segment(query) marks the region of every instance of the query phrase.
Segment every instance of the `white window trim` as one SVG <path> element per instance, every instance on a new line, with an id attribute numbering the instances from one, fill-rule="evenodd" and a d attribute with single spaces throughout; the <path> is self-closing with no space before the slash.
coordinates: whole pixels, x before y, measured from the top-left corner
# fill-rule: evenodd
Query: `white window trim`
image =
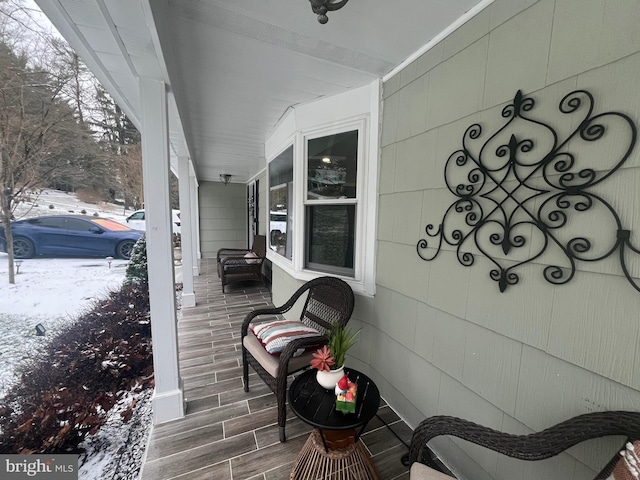
<path id="1" fill-rule="evenodd" d="M 307 203 L 306 160 L 306 139 L 313 138 L 358 129 L 358 156 L 356 230 L 354 268 L 354 277 L 331 274 L 346 281 L 358 295 L 374 296 L 375 288 L 378 187 L 381 86 L 379 81 L 372 84 L 369 113 L 357 115 L 327 124 L 293 132 L 267 159 L 267 164 L 293 144 L 294 193 L 293 242 L 293 262 L 267 248 L 267 258 L 293 278 L 302 281 L 308 281 L 328 273 L 305 269 L 305 208 L 307 204 L 317 204 L 317 202 Z M 345 203 L 344 198 L 336 203 Z"/>
<path id="2" fill-rule="evenodd" d="M 272 186 L 270 182 L 270 175 L 269 164 L 286 150 L 293 146 L 293 174 L 294 190 L 295 192 L 296 176 L 296 140 L 297 134 L 294 134 L 285 141 L 267 161 L 266 177 L 267 185 L 267 205 L 265 218 L 266 232 L 266 247 L 267 258 L 275 264 L 287 271 L 293 271 L 294 267 L 293 261 L 271 250 L 270 245 L 271 240 L 270 231 L 270 194 Z M 294 218 L 293 231 L 295 232 L 297 228 L 295 221 L 295 216 L 297 207 L 294 194 L 293 204 L 294 206 Z M 296 259 L 295 248 L 292 254 L 292 258 Z M 286 229 L 289 230 L 289 224 Z"/>
<path id="3" fill-rule="evenodd" d="M 302 180 L 302 215 L 303 227 L 300 240 L 295 243 L 300 250 L 301 262 L 300 270 L 309 271 L 319 274 L 327 274 L 327 271 L 315 270 L 306 266 L 306 249 L 307 245 L 306 232 L 306 207 L 314 205 L 337 205 L 356 204 L 356 223 L 354 247 L 355 252 L 354 261 L 353 276 L 341 275 L 328 267 L 329 274 L 354 282 L 362 280 L 365 261 L 360 254 L 364 246 L 364 227 L 367 220 L 362 213 L 363 202 L 362 197 L 364 188 L 366 166 L 368 155 L 365 139 L 369 137 L 367 125 L 368 115 L 363 115 L 356 118 L 321 128 L 310 129 L 301 133 L 303 150 L 301 174 Z M 358 146 L 356 166 L 356 198 L 324 200 L 308 200 L 308 141 L 314 139 L 356 130 L 358 134 Z"/>

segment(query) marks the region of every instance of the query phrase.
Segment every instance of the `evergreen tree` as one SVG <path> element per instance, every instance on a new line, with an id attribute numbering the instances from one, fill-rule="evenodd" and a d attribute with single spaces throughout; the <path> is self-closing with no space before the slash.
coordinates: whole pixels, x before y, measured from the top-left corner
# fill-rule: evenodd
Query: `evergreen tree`
<path id="1" fill-rule="evenodd" d="M 146 236 L 142 236 L 135 244 L 125 272 L 125 284 L 148 284 L 148 268 L 146 242 Z"/>

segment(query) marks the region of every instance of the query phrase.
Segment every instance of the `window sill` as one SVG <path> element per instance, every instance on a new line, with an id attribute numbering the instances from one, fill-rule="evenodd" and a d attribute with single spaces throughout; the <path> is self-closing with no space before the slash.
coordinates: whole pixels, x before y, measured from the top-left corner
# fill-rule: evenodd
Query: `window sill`
<path id="1" fill-rule="evenodd" d="M 300 270 L 296 270 L 293 266 L 292 262 L 272 251 L 267 251 L 267 257 L 271 262 L 293 278 L 305 282 L 322 276 L 329 275 L 343 280 L 350 285 L 354 293 L 362 296 L 373 297 L 375 294 L 375 285 L 366 285 L 364 281 L 351 277 L 305 269 Z"/>

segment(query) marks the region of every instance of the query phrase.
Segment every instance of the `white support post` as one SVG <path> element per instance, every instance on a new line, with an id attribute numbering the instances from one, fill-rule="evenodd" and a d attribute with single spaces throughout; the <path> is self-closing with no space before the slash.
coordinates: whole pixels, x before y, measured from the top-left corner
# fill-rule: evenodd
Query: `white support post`
<path id="1" fill-rule="evenodd" d="M 199 276 L 200 272 L 200 266 L 199 261 L 202 257 L 200 247 L 200 233 L 199 210 L 199 186 L 194 174 L 191 175 L 192 186 L 191 190 L 192 220 L 192 230 L 194 233 L 192 240 L 193 247 L 192 252 L 194 256 L 193 259 L 193 266 L 194 276 Z"/>
<path id="2" fill-rule="evenodd" d="M 182 304 L 183 308 L 188 307 L 194 307 L 196 303 L 193 278 L 193 255 L 192 251 L 193 247 L 192 237 L 193 235 L 191 195 L 190 191 L 192 183 L 190 177 L 189 158 L 185 156 L 178 156 L 179 193 L 181 224 L 182 271 L 183 277 Z"/>
<path id="3" fill-rule="evenodd" d="M 153 403 L 154 423 L 161 423 L 183 417 L 185 412 L 183 390 L 179 370 L 176 312 L 173 245 L 169 187 L 169 178 L 170 170 L 167 101 L 166 86 L 163 82 L 145 78 L 140 78 L 140 91 L 142 111 L 142 149 L 143 177 L 145 188 L 145 207 L 149 285 L 155 385 Z"/>

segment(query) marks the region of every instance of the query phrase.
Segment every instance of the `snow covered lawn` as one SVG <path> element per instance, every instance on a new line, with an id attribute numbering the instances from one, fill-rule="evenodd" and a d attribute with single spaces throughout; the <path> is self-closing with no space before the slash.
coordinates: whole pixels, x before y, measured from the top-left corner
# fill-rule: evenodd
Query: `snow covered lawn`
<path id="1" fill-rule="evenodd" d="M 36 258 L 23 260 L 13 286 L 8 283 L 8 255 L 0 251 L 0 398 L 12 383 L 16 381 L 15 369 L 20 362 L 33 356 L 61 326 L 74 321 L 98 299 L 106 298 L 108 292 L 118 290 L 123 283 L 127 261 L 115 259 L 109 264 L 106 259 L 52 258 Z M 111 410 L 105 424 L 95 435 L 88 437 L 82 446 L 88 453 L 80 458 L 79 480 L 109 479 L 116 480 L 137 480 L 151 423 L 151 390 L 146 390 L 141 393 L 125 393 Z M 74 213 L 79 215 L 84 208 L 89 215 L 98 212 L 100 216 L 124 223 L 125 214 L 120 207 L 108 204 L 95 205 L 82 203 L 72 194 L 47 190 L 31 204 L 21 204 L 16 214 L 16 219 L 45 215 Z M 133 417 L 125 424 L 121 414 L 134 405 Z M 36 336 L 36 324 L 42 324 L 46 330 L 45 336 Z"/>
<path id="2" fill-rule="evenodd" d="M 104 298 L 108 292 L 119 289 L 123 281 L 127 260 L 113 260 L 110 269 L 105 259 L 70 259 L 36 258 L 24 260 L 15 279 L 15 285 L 8 284 L 7 254 L 0 252 L 0 397 L 9 383 L 14 380 L 14 369 L 19 362 L 36 352 L 41 344 L 47 341 L 47 336 L 55 332 L 59 326 L 77 318 L 81 312 L 91 306 L 95 299 Z M 37 336 L 35 329 L 36 324 L 42 324 L 48 332 L 43 336 Z"/>
<path id="3" fill-rule="evenodd" d="M 13 286 L 8 283 L 8 255 L 0 251 L 0 397 L 14 377 L 14 369 L 18 362 L 30 356 L 48 337 L 36 337 L 35 326 L 39 323 L 45 327 L 48 335 L 55 332 L 59 326 L 76 318 L 83 310 L 91 306 L 93 300 L 106 297 L 107 292 L 117 290 L 123 282 L 127 261 L 114 259 L 110 269 L 106 259 L 48 258 L 36 258 L 23 260 Z M 31 201 L 20 203 L 15 213 L 17 219 L 59 214 L 80 214 L 84 210 L 88 216 L 97 213 L 103 218 L 109 218 L 126 224 L 125 219 L 131 211 L 126 212 L 119 206 L 104 202 L 97 204 L 86 203 L 78 199 L 75 194 L 47 189 L 31 195 Z"/>

